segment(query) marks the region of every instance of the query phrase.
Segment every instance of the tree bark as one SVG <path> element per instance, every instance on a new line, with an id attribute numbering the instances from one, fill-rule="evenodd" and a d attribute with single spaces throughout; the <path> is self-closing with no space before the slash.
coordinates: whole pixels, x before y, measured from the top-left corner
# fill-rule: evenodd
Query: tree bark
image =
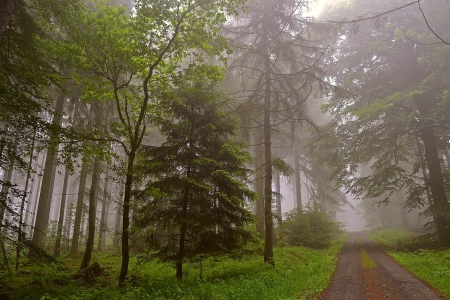
<path id="1" fill-rule="evenodd" d="M 25 182 L 24 193 L 21 200 L 20 212 L 19 221 L 18 232 L 18 236 L 16 250 L 15 271 L 17 272 L 19 268 L 19 262 L 21 246 L 22 241 L 23 229 L 23 218 L 25 203 L 26 199 L 28 195 L 27 190 L 28 192 L 28 187 L 31 176 L 32 167 L 34 151 L 35 147 L 36 135 L 36 127 L 34 127 L 34 131 L 32 143 L 29 160 L 27 168 L 27 173 Z"/>
<path id="2" fill-rule="evenodd" d="M 49 215 L 52 199 L 54 177 L 55 163 L 57 156 L 58 142 L 58 137 L 55 135 L 50 138 L 50 144 L 48 148 L 40 192 L 39 201 L 37 210 L 32 243 L 38 247 L 43 248 L 44 245 L 45 233 L 47 229 L 49 220 Z M 64 93 L 60 90 L 58 90 L 58 95 L 55 107 L 54 117 L 52 123 L 56 126 L 61 126 L 62 115 L 65 97 Z"/>
<path id="3" fill-rule="evenodd" d="M 107 214 L 108 210 L 107 208 L 108 202 L 107 204 L 108 186 L 109 181 L 108 178 L 108 174 L 106 171 L 105 176 L 104 188 L 103 192 L 102 207 L 101 217 L 99 231 L 97 250 L 100 251 L 105 248 L 106 237 L 107 219 Z"/>
<path id="4" fill-rule="evenodd" d="M 276 200 L 277 212 L 278 222 L 278 226 L 279 230 L 281 230 L 282 222 L 282 217 L 281 198 L 281 184 L 280 179 L 281 175 L 280 172 L 276 172 L 275 175 L 275 187 L 277 195 Z"/>
<path id="5" fill-rule="evenodd" d="M 266 47 L 266 52 L 264 56 L 265 87 L 264 98 L 264 147 L 265 167 L 264 190 L 265 228 L 264 262 L 275 266 L 275 263 L 273 251 L 273 227 L 272 204 L 272 164 L 271 133 L 271 74 L 270 57 L 268 39 L 268 29 L 266 25 L 264 32 L 264 36 Z"/>
<path id="6" fill-rule="evenodd" d="M 4 174 L 2 179 L 3 183 L 0 194 L 0 233 L 2 229 L 3 231 L 3 222 L 6 208 L 8 204 L 7 202 L 9 191 L 9 184 L 4 184 L 10 182 L 12 177 L 13 170 L 13 166 L 11 163 L 7 170 L 4 171 Z"/>
<path id="7" fill-rule="evenodd" d="M 120 227 L 121 229 L 121 217 L 123 209 L 123 195 L 119 195 L 119 203 L 118 201 L 116 208 L 115 227 L 115 236 L 113 240 L 113 247 L 114 249 L 118 249 L 119 247 L 120 237 L 119 237 L 121 232 Z"/>
<path id="8" fill-rule="evenodd" d="M 133 181 L 134 162 L 136 151 L 134 148 L 130 153 L 128 157 L 127 171 L 125 185 L 125 189 L 123 201 L 123 207 L 122 230 L 122 260 L 121 269 L 119 277 L 119 286 L 124 286 L 125 281 L 127 274 L 129 262 L 129 229 L 130 219 L 129 221 L 130 210 L 131 192 Z"/>
<path id="9" fill-rule="evenodd" d="M 187 228 L 187 220 L 186 220 L 188 212 L 189 198 L 189 188 L 187 182 L 184 191 L 183 199 L 182 214 L 182 226 L 180 232 L 178 252 L 178 256 L 176 264 L 176 277 L 180 282 L 182 279 L 183 274 L 182 270 L 185 253 L 185 248 Z M 186 178 L 190 178 L 191 175 L 190 164 L 188 163 L 186 175 Z"/>
<path id="10" fill-rule="evenodd" d="M 61 197 L 61 201 L 60 205 L 59 214 L 58 224 L 56 238 L 54 249 L 54 256 L 57 257 L 60 255 L 61 242 L 62 236 L 62 232 L 64 219 L 64 215 L 66 206 L 66 199 L 67 191 L 69 176 L 69 172 L 66 167 L 63 185 L 63 189 Z"/>
<path id="11" fill-rule="evenodd" d="M 81 227 L 82 213 L 86 183 L 87 176 L 88 170 L 88 162 L 83 162 L 80 175 L 80 180 L 77 199 L 76 207 L 75 212 L 74 225 L 72 241 L 72 245 L 70 253 L 70 256 L 74 258 L 78 253 L 78 246 Z"/>
<path id="12" fill-rule="evenodd" d="M 83 258 L 80 268 L 80 271 L 86 269 L 89 265 L 91 258 L 94 245 L 95 233 L 96 209 L 96 205 L 97 201 L 96 197 L 98 186 L 100 174 L 100 158 L 97 156 L 94 161 L 91 186 L 89 196 L 88 232 L 85 252 Z"/>
<path id="13" fill-rule="evenodd" d="M 295 153 L 294 157 L 295 161 L 294 163 L 295 173 L 295 207 L 300 207 L 301 210 L 302 208 L 302 202 L 301 181 L 300 160 L 300 155 L 298 147 L 294 148 Z"/>
<path id="14" fill-rule="evenodd" d="M 21 2 L 21 0 L 0 0 L 0 43 L 1 43 L 9 23 L 18 7 Z"/>
<path id="15" fill-rule="evenodd" d="M 425 189 L 429 206 L 429 207 L 433 207 L 433 200 L 432 198 L 430 189 L 428 185 L 428 176 L 426 170 L 426 164 L 424 156 L 423 158 L 422 148 L 419 140 L 418 137 L 416 141 L 417 145 L 420 162 L 421 171 L 422 171 L 423 180 L 425 184 Z M 435 226 L 437 229 L 438 227 L 437 216 L 436 216 L 435 212 L 432 212 L 433 222 L 434 220 Z"/>
<path id="16" fill-rule="evenodd" d="M 263 152 L 264 154 L 263 145 L 259 145 L 256 147 L 255 164 L 256 171 L 255 174 L 256 177 L 255 182 L 255 191 L 258 196 L 257 200 L 255 201 L 256 209 L 255 214 L 256 212 L 257 219 L 256 228 L 260 238 L 264 239 L 265 226 L 264 195 L 264 168 L 263 170 L 264 159 Z"/>
<path id="17" fill-rule="evenodd" d="M 445 191 L 442 173 L 436 141 L 433 127 L 429 124 L 426 123 L 432 118 L 426 99 L 421 95 L 414 95 L 413 99 L 422 117 L 420 130 L 421 136 L 424 146 L 424 154 L 427 164 L 429 172 L 429 184 L 433 201 L 431 209 L 436 214 L 438 234 L 440 242 L 446 245 L 450 245 L 450 226 L 447 216 L 450 210 L 450 206 Z"/>
<path id="18" fill-rule="evenodd" d="M 34 233 L 34 227 L 33 225 L 35 222 L 37 210 L 37 206 L 39 197 L 38 189 L 40 189 L 42 181 L 42 176 L 38 176 L 38 182 L 36 187 L 34 199 L 31 214 L 30 229 L 29 236 L 32 236 Z M 46 153 L 42 155 L 41 165 L 43 165 L 46 157 Z"/>

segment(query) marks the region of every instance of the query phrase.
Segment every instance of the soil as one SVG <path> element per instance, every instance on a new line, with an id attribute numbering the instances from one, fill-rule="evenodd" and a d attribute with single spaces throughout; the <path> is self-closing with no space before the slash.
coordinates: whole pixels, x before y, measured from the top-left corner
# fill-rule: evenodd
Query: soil
<path id="1" fill-rule="evenodd" d="M 422 300 L 447 299 L 422 281 L 410 273 L 396 262 L 362 232 L 351 233 L 341 252 L 336 271 L 329 288 L 318 298 L 324 300 L 375 300 L 384 299 L 407 300 L 417 299 Z"/>

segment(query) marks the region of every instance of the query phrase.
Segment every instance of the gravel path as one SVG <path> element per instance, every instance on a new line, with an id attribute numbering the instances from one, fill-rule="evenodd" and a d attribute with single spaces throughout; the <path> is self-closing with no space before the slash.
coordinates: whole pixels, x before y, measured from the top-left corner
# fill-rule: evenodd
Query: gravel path
<path id="1" fill-rule="evenodd" d="M 368 238 L 365 234 L 361 233 L 351 233 L 342 250 L 335 274 L 329 287 L 319 299 L 330 300 L 374 300 L 383 299 L 410 300 L 414 299 L 421 300 L 446 299 L 426 284 L 414 276 L 396 262 L 389 256 L 375 243 Z"/>

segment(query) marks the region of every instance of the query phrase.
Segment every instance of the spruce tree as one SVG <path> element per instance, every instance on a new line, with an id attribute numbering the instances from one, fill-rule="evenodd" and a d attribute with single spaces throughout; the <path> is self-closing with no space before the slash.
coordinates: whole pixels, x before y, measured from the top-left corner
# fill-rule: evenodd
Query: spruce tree
<path id="1" fill-rule="evenodd" d="M 175 262 L 177 279 L 182 280 L 182 266 L 185 261 L 199 255 L 208 255 L 224 253 L 243 246 L 245 241 L 253 236 L 246 225 L 254 219 L 246 207 L 246 202 L 254 198 L 254 193 L 244 184 L 249 173 L 244 164 L 249 160 L 249 154 L 243 151 L 241 146 L 231 141 L 237 129 L 235 120 L 223 110 L 228 101 L 224 96 L 214 90 L 214 85 L 207 80 L 191 82 L 184 77 L 182 86 L 166 96 L 161 105 L 168 114 L 156 122 L 166 140 L 161 146 L 147 148 L 147 157 L 143 163 L 145 173 L 149 179 L 145 189 L 138 194 L 142 204 L 137 217 L 139 226 L 147 226 L 161 235 L 157 255 L 161 260 Z"/>

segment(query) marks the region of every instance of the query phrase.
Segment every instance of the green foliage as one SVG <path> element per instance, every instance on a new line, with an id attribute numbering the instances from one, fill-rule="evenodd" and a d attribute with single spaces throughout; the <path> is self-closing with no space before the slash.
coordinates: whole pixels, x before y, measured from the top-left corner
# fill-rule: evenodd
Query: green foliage
<path id="1" fill-rule="evenodd" d="M 328 247 L 336 236 L 342 232 L 342 224 L 334 220 L 331 216 L 324 212 L 318 210 L 304 209 L 298 208 L 286 213 L 286 219 L 283 223 L 284 234 L 288 243 L 291 245 L 300 245 L 313 248 L 324 248 Z"/>
<path id="2" fill-rule="evenodd" d="M 407 230 L 399 228 L 387 228 L 389 229 L 377 230 L 369 234 L 370 238 L 385 249 L 398 249 L 408 241 L 413 240 L 414 234 Z"/>
<path id="3" fill-rule="evenodd" d="M 364 22 L 355 27 L 350 24 L 341 27 L 339 33 L 340 37 L 336 44 L 337 50 L 331 58 L 330 76 L 337 85 L 347 92 L 334 94 L 325 108 L 332 117 L 331 122 L 315 137 L 312 151 L 319 160 L 332 168 L 332 174 L 337 183 L 358 198 L 387 203 L 391 200 L 394 193 L 400 191 L 407 193 L 408 197 L 403 204 L 410 208 L 426 209 L 427 215 L 441 216 L 441 231 L 448 226 L 442 219 L 448 219 L 448 201 L 443 191 L 439 196 L 432 192 L 433 205 L 428 201 L 426 191 L 441 179 L 448 187 L 448 177 L 440 169 L 439 162 L 448 150 L 449 145 L 447 140 L 449 115 L 448 104 L 449 77 L 445 70 L 449 68 L 449 47 L 433 43 L 435 39 L 423 21 L 423 16 L 411 6 L 386 15 L 383 22 Z M 350 17 L 369 11 L 382 11 L 398 6 L 399 1 L 364 1 L 341 2 L 329 11 L 334 18 Z M 445 32 L 443 28 L 448 23 L 442 14 L 448 14 L 449 5 L 441 0 L 433 0 L 422 6 L 428 15 L 438 16 L 432 25 L 440 32 Z M 431 150 L 436 140 L 438 150 Z"/>
<path id="4" fill-rule="evenodd" d="M 246 226 L 253 222 L 253 217 L 246 207 L 246 203 L 253 200 L 255 195 L 245 184 L 249 172 L 244 165 L 249 159 L 249 154 L 243 151 L 241 146 L 232 140 L 237 124 L 235 120 L 225 113 L 225 109 L 228 99 L 215 90 L 214 80 L 203 76 L 205 68 L 201 67 L 195 82 L 185 81 L 181 83 L 181 87 L 166 93 L 167 98 L 160 100 L 160 106 L 165 113 L 155 122 L 166 141 L 160 146 L 146 148 L 146 158 L 141 161 L 141 173 L 145 175 L 146 188 L 138 193 L 139 205 L 138 212 L 135 216 L 139 226 L 148 228 L 159 233 L 159 245 L 152 245 L 160 259 L 180 262 L 184 260 L 189 260 L 200 255 L 209 255 L 227 253 L 236 248 L 242 248 L 253 236 Z M 180 244 L 187 245 L 181 249 Z"/>
<path id="5" fill-rule="evenodd" d="M 185 280 L 181 284 L 173 277 L 173 268 L 171 264 L 151 262 L 139 265 L 133 257 L 131 261 L 131 276 L 124 289 L 118 289 L 115 278 L 120 266 L 119 256 L 108 253 L 94 253 L 94 259 L 105 269 L 105 273 L 94 282 L 86 285 L 83 280 L 73 280 L 73 274 L 79 269 L 78 260 L 64 257 L 65 268 L 57 268 L 50 266 L 42 266 L 26 263 L 28 274 L 18 273 L 10 277 L 0 272 L 0 295 L 7 299 L 15 300 L 47 299 L 73 300 L 96 299 L 100 300 L 139 299 L 221 299 L 225 300 L 232 299 L 258 300 L 263 299 L 307 299 L 318 295 L 327 287 L 335 268 L 336 260 L 345 239 L 341 239 L 325 250 L 317 250 L 301 247 L 293 247 L 275 248 L 274 254 L 277 261 L 277 268 L 270 267 L 263 263 L 258 254 L 248 255 L 239 260 L 225 257 L 207 259 L 202 262 L 203 280 L 200 279 L 200 266 L 198 262 L 187 264 L 185 268 Z"/>

